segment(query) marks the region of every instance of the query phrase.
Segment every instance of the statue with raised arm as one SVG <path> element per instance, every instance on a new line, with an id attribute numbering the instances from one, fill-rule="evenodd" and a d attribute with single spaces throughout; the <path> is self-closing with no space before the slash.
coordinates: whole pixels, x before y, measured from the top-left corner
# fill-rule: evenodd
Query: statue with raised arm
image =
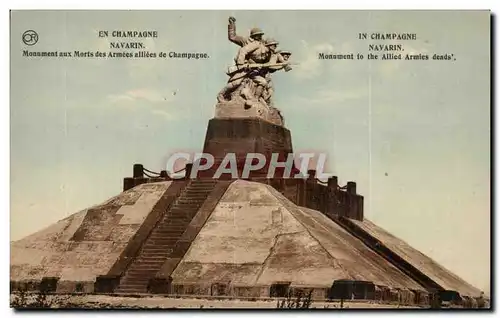
<path id="1" fill-rule="evenodd" d="M 257 28 L 252 29 L 249 37 L 237 35 L 236 28 L 235 19 L 230 16 L 228 28 L 228 39 L 233 43 L 237 44 L 240 48 L 234 60 L 234 65 L 228 68 L 226 73 L 229 77 L 227 84 L 219 93 L 217 97 L 218 103 L 216 107 L 216 116 L 223 117 L 234 117 L 237 112 L 241 116 L 251 116 L 263 117 L 270 121 L 280 125 L 284 122 L 279 110 L 272 105 L 272 96 L 274 91 L 271 79 L 271 75 L 279 70 L 290 71 L 291 67 L 288 59 L 292 53 L 285 51 L 277 51 L 278 41 L 272 39 L 262 40 L 263 32 Z"/>
<path id="2" fill-rule="evenodd" d="M 231 94 L 244 83 L 246 79 L 250 79 L 260 87 L 259 89 L 261 92 L 266 83 L 265 79 L 259 75 L 260 71 L 260 65 L 264 64 L 270 60 L 271 55 L 268 47 L 259 41 L 253 41 L 240 48 L 235 59 L 235 67 L 228 71 L 230 78 L 227 85 L 222 89 L 218 96 L 218 101 L 222 102 L 233 99 L 232 98 Z M 245 99 L 253 99 L 247 88 L 244 92 Z"/>
<path id="3" fill-rule="evenodd" d="M 245 46 L 249 43 L 257 41 L 261 43 L 264 32 L 259 28 L 252 28 L 250 32 L 250 36 L 248 37 L 244 37 L 236 34 L 236 20 L 233 16 L 229 18 L 228 31 L 228 40 L 236 44 L 241 47 Z"/>

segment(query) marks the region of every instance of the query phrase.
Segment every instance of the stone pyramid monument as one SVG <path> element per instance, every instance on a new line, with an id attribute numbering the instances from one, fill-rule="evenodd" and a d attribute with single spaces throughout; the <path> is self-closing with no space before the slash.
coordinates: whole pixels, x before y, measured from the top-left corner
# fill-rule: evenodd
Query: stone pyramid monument
<path id="1" fill-rule="evenodd" d="M 271 104 L 268 71 L 288 68 L 287 52 L 277 53 L 275 40 L 259 41 L 260 30 L 254 29 L 251 33 L 255 40 L 231 38 L 242 43 L 237 59 L 238 73 L 242 81 L 230 74 L 230 80 L 219 96 L 214 118 L 209 121 L 203 151 L 215 157 L 214 166 L 191 177 L 195 162 L 186 165 L 184 177 L 174 179 L 165 171 L 155 173 L 139 164 L 134 165 L 133 176 L 124 178 L 123 192 L 105 202 L 74 214 L 38 232 L 11 244 L 11 289 L 41 290 L 58 293 L 151 294 L 167 295 L 230 296 L 236 298 L 284 297 L 288 292 L 311 291 L 314 299 L 357 299 L 415 304 L 428 304 L 432 301 L 459 301 L 480 296 L 480 291 L 412 247 L 365 218 L 363 211 L 363 197 L 357 193 L 355 181 L 340 187 L 337 177 L 330 177 L 325 184 L 316 179 L 315 171 L 309 169 L 307 178 L 287 178 L 279 171 L 271 177 L 267 177 L 268 165 L 253 171 L 245 178 L 235 177 L 229 173 L 213 178 L 228 153 L 235 153 L 238 173 L 244 168 L 246 153 L 261 153 L 268 159 L 275 153 L 282 159 L 293 152 L 291 134 L 284 125 L 282 114 Z M 292 176 L 299 175 L 298 168 L 291 166 Z M 252 63 L 262 64 L 255 73 Z M 230 20 L 229 31 L 235 22 Z"/>

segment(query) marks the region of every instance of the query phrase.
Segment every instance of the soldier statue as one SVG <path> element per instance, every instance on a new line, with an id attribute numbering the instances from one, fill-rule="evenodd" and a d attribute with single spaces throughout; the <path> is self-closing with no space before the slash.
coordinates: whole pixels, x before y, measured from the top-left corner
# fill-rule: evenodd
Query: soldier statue
<path id="1" fill-rule="evenodd" d="M 252 41 L 240 48 L 236 57 L 235 60 L 236 67 L 234 72 L 230 74 L 230 78 L 227 85 L 221 91 L 218 96 L 219 102 L 227 101 L 227 97 L 234 91 L 241 86 L 244 82 L 248 84 L 251 83 L 246 79 L 251 79 L 257 86 L 261 86 L 261 93 L 267 81 L 261 76 L 259 74 L 259 69 L 258 65 L 266 63 L 270 61 L 271 54 L 267 45 L 259 41 Z M 248 101 L 248 99 L 253 99 L 248 90 L 242 92 Z M 250 63 L 256 65 L 253 69 L 249 67 Z"/>
<path id="2" fill-rule="evenodd" d="M 291 70 L 291 67 L 288 63 L 283 66 L 279 66 L 269 67 L 269 71 L 267 72 L 266 77 L 267 84 L 263 93 L 263 98 L 266 104 L 271 107 L 273 106 L 272 98 L 273 92 L 274 94 L 274 89 L 271 78 L 271 74 L 275 72 L 280 69 L 285 69 L 285 71 Z M 271 63 L 275 63 L 277 64 L 279 60 L 281 63 L 286 63 L 289 59 L 292 53 L 286 50 L 282 50 L 275 52 L 277 53 L 271 57 Z"/>
<path id="3" fill-rule="evenodd" d="M 219 103 L 224 103 L 236 99 L 243 99 L 245 108 L 249 108 L 256 103 L 262 104 L 266 107 L 271 107 L 272 102 L 271 98 L 274 91 L 271 82 L 271 74 L 282 69 L 288 72 L 291 68 L 288 61 L 291 53 L 287 51 L 277 51 L 278 41 L 272 39 L 262 40 L 264 34 L 261 29 L 257 28 L 251 29 L 249 37 L 244 37 L 236 34 L 236 19 L 230 16 L 228 27 L 228 40 L 240 46 L 238 53 L 234 60 L 235 66 L 229 68 L 227 74 L 230 77 L 227 84 L 219 93 L 217 97 Z"/>
<path id="4" fill-rule="evenodd" d="M 264 32 L 259 28 L 252 28 L 250 32 L 250 36 L 247 38 L 236 34 L 236 20 L 233 16 L 229 18 L 228 31 L 228 39 L 239 46 L 242 47 L 251 42 L 258 41 L 262 41 L 262 36 L 263 38 Z"/>

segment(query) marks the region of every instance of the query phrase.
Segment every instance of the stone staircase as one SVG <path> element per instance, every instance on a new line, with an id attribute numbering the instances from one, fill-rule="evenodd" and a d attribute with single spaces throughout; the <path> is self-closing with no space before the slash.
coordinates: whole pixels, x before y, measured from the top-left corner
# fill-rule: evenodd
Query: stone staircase
<path id="1" fill-rule="evenodd" d="M 193 218 L 216 185 L 217 181 L 212 179 L 200 180 L 196 179 L 190 181 L 188 185 L 158 223 L 144 242 L 142 247 L 137 256 L 128 268 L 121 279 L 118 288 L 114 291 L 117 293 L 125 293 L 129 294 L 146 293 L 149 281 L 160 269 L 168 257 L 172 254 L 177 242 L 184 232 Z"/>

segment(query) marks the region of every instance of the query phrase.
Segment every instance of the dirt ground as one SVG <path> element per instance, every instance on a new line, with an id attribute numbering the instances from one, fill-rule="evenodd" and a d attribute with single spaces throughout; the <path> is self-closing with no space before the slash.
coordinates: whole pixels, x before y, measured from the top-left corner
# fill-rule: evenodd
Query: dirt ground
<path id="1" fill-rule="evenodd" d="M 75 295 L 71 296 L 58 296 L 58 299 L 64 299 L 64 301 L 57 301 L 51 296 L 47 299 L 47 303 L 51 303 L 58 307 L 66 307 L 57 304 L 70 303 L 76 305 L 73 307 L 82 308 L 132 308 L 136 309 L 141 308 L 161 308 L 165 309 L 174 308 L 225 308 L 229 309 L 234 308 L 246 308 L 250 309 L 265 308 L 272 309 L 277 307 L 277 300 L 249 300 L 227 299 L 211 299 L 160 297 L 161 296 L 143 297 L 126 297 L 95 295 Z M 416 307 L 399 306 L 391 304 L 381 304 L 370 302 L 362 302 L 346 301 L 343 308 L 370 308 L 374 309 L 415 308 L 420 308 Z M 313 301 L 310 308 L 325 309 L 330 309 L 340 308 L 340 302 L 325 302 Z"/>

